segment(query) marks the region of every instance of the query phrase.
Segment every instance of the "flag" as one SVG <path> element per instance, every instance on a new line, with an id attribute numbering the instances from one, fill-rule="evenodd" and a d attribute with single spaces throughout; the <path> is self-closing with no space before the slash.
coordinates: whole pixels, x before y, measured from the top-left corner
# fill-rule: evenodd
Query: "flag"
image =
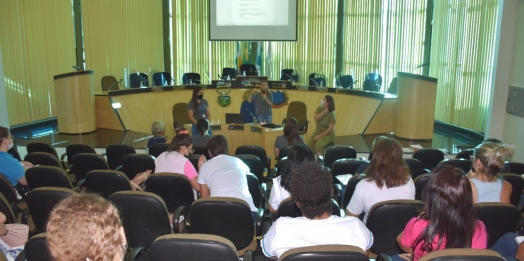
<path id="1" fill-rule="evenodd" d="M 266 57 L 266 75 L 271 79 L 273 79 L 272 60 L 272 46 L 270 41 L 268 44 L 268 45 Z"/>
<path id="2" fill-rule="evenodd" d="M 242 63 L 241 55 L 240 42 L 237 41 L 236 44 L 236 55 L 234 59 L 235 70 L 236 69 L 237 70 L 237 74 L 240 74 L 240 67 Z"/>
<path id="3" fill-rule="evenodd" d="M 265 75 L 262 72 L 262 54 L 263 48 L 262 50 L 263 42 L 258 42 L 257 47 L 257 53 L 256 64 L 256 68 L 258 72 L 258 75 Z"/>

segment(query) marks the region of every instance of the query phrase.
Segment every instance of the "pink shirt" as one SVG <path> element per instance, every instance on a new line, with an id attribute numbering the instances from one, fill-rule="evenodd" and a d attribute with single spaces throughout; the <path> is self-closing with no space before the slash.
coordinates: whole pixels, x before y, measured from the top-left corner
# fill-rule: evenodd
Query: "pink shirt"
<path id="1" fill-rule="evenodd" d="M 418 218 L 412 218 L 407 224 L 403 232 L 401 239 L 401 244 L 407 247 L 411 247 L 417 238 L 429 224 L 429 220 L 426 220 Z M 476 249 L 487 249 L 487 235 L 485 226 L 483 222 L 477 219 L 477 223 L 472 240 L 471 248 Z M 421 244 L 419 244 L 416 249 L 413 249 L 413 260 L 416 261 L 421 257 L 428 253 L 421 251 Z M 433 248 L 433 251 L 437 250 L 436 248 L 438 244 L 438 238 L 435 238 L 432 244 Z M 444 249 L 447 241 L 443 238 L 440 249 Z"/>
<path id="2" fill-rule="evenodd" d="M 170 152 L 164 152 L 158 156 L 155 162 L 155 173 L 165 172 L 172 173 L 176 173 L 183 174 L 190 180 L 198 176 L 198 174 L 196 170 L 190 161 L 185 157 L 177 152 L 174 151 Z"/>

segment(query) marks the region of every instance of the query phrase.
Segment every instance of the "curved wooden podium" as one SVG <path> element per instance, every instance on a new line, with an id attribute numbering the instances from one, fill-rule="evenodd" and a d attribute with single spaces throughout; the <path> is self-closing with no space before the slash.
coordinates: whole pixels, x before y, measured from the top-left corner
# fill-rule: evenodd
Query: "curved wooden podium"
<path id="1" fill-rule="evenodd" d="M 76 134 L 87 133 L 96 131 L 96 118 L 95 107 L 94 84 L 94 71 L 79 71 L 54 76 L 56 111 L 58 126 L 58 132 L 65 134 Z"/>
<path id="2" fill-rule="evenodd" d="M 437 79 L 430 77 L 408 73 L 398 72 L 397 112 L 396 114 L 397 118 L 395 130 L 395 136 L 406 139 L 415 140 L 431 140 L 433 137 L 435 109 L 436 97 Z"/>

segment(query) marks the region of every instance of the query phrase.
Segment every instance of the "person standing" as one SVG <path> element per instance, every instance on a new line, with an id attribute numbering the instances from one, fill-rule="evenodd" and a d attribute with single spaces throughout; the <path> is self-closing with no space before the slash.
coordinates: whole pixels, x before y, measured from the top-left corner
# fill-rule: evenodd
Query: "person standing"
<path id="1" fill-rule="evenodd" d="M 272 123 L 272 116 L 273 96 L 267 85 L 267 81 L 262 81 L 260 84 L 260 93 L 254 94 L 257 89 L 253 88 L 249 96 L 248 103 L 255 102 L 255 111 L 259 123 L 268 123 L 268 124 Z"/>
<path id="2" fill-rule="evenodd" d="M 196 135 L 199 133 L 197 128 L 197 124 L 198 120 L 204 118 L 209 120 L 211 117 L 211 115 L 208 102 L 204 98 L 204 91 L 202 87 L 198 86 L 193 89 L 192 99 L 188 104 L 188 116 L 192 123 L 192 135 Z M 208 134 L 212 134 L 210 129 Z"/>
<path id="3" fill-rule="evenodd" d="M 314 133 L 308 140 L 307 144 L 310 149 L 315 152 L 317 156 L 323 155 L 324 147 L 333 142 L 335 137 L 334 126 L 336 124 L 335 105 L 333 97 L 330 95 L 326 95 L 321 101 L 321 105 L 317 108 L 315 112 L 314 119 L 316 122 L 316 128 Z"/>

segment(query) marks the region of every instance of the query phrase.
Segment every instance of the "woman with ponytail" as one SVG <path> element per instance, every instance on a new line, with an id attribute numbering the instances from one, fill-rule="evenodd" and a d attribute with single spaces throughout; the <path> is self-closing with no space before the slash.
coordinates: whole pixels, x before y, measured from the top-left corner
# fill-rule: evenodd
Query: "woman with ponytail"
<path id="1" fill-rule="evenodd" d="M 427 185 L 422 194 L 422 200 L 424 204 L 421 214 L 408 222 L 403 232 L 397 237 L 397 241 L 401 249 L 409 253 L 393 256 L 393 260 L 412 260 L 417 261 L 423 256 L 430 252 L 443 249 L 456 248 L 463 248 L 486 249 L 487 245 L 487 234 L 485 226 L 482 221 L 476 219 L 475 213 L 473 207 L 473 202 L 470 182 L 461 169 L 451 166 L 443 166 L 435 169 L 432 173 Z"/>
<path id="2" fill-rule="evenodd" d="M 503 169 L 505 158 L 511 158 L 514 153 L 514 149 L 507 145 L 491 142 L 484 142 L 476 147 L 472 161 L 472 172 L 470 178 L 474 203 L 487 202 L 495 202 L 510 203 L 510 196 L 512 191 L 512 187 L 510 183 L 498 177 L 498 173 Z"/>

